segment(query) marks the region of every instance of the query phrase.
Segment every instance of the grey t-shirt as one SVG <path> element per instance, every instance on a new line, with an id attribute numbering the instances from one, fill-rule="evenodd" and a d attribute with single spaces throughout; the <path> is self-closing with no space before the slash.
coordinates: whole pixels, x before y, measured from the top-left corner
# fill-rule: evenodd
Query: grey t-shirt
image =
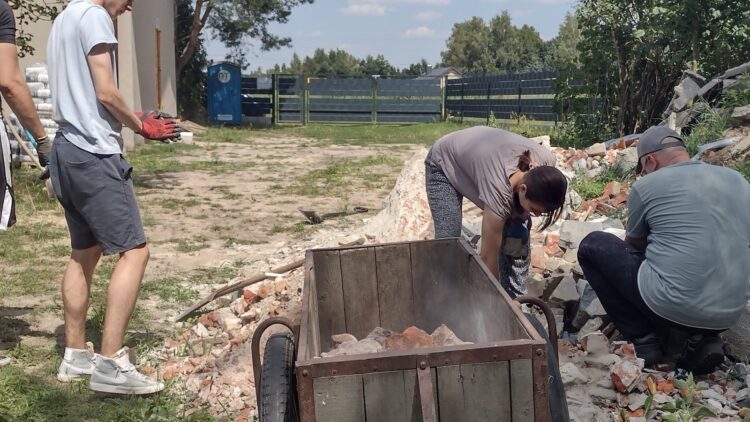
<path id="1" fill-rule="evenodd" d="M 523 136 L 503 130 L 484 126 L 476 126 L 447 134 L 433 145 L 431 155 L 432 161 L 440 168 L 457 191 L 477 205 L 480 209 L 487 207 L 503 219 L 507 219 L 512 209 L 513 201 L 513 191 L 508 178 L 517 171 L 519 158 L 525 152 L 529 150 L 533 164 L 554 166 L 556 162 L 555 155 L 547 148 Z"/>
<path id="2" fill-rule="evenodd" d="M 122 150 L 122 125 L 97 99 L 95 88 L 87 60 L 88 55 L 94 47 L 100 44 L 110 45 L 110 54 L 114 70 L 115 66 L 113 50 L 117 44 L 113 22 L 106 10 L 88 0 L 73 0 L 54 21 L 47 46 L 47 60 L 54 111 L 54 118 L 60 126 L 60 131 L 69 141 L 78 147 L 89 152 L 99 154 L 120 154 Z"/>
<path id="3" fill-rule="evenodd" d="M 717 330 L 727 329 L 734 325 L 740 317 L 750 297 L 750 185 L 737 171 L 694 161 L 687 161 L 661 169 L 638 180 L 631 189 L 628 202 L 629 212 L 627 235 L 634 238 L 648 238 L 645 257 L 638 274 L 638 286 L 645 303 L 657 314 L 673 322 L 690 327 Z"/>

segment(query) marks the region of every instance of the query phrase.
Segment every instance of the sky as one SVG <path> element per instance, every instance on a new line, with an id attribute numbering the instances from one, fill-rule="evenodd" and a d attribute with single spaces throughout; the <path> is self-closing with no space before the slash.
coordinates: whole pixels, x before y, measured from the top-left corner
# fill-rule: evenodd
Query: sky
<path id="1" fill-rule="evenodd" d="M 265 52 L 256 46 L 249 45 L 247 57 L 250 69 L 268 69 L 277 64 L 289 63 L 295 51 L 301 58 L 312 55 L 316 48 L 345 50 L 359 58 L 383 54 L 390 63 L 398 68 L 404 68 L 425 58 L 431 65 L 440 61 L 440 52 L 444 50 L 454 24 L 479 16 L 487 22 L 503 10 L 509 10 L 514 26 L 533 25 L 544 40 L 555 37 L 567 11 L 574 11 L 576 0 L 317 0 L 313 3 L 294 8 L 288 23 L 269 26 L 273 34 L 292 37 L 292 47 Z M 220 61 L 224 59 L 225 50 L 219 42 L 211 40 L 210 34 L 207 38 L 208 60 Z"/>

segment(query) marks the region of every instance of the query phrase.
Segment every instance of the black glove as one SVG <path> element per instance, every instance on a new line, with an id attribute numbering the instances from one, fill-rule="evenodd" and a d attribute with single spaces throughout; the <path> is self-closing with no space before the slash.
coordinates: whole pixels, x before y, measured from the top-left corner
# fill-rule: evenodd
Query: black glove
<path id="1" fill-rule="evenodd" d="M 52 143 L 47 135 L 46 135 L 41 138 L 36 139 L 36 148 L 38 157 L 41 167 L 46 167 L 49 161 L 49 158 L 51 154 Z"/>

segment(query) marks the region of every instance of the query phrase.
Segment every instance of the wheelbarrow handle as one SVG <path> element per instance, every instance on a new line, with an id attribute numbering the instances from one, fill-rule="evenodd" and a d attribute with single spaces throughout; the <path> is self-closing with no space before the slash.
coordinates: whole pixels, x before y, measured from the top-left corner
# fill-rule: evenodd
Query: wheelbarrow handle
<path id="1" fill-rule="evenodd" d="M 548 335 L 554 349 L 556 356 L 559 356 L 557 330 L 555 318 L 551 308 L 541 299 L 537 297 L 526 295 L 515 298 L 515 300 L 521 304 L 526 304 L 535 306 L 541 310 L 546 317 L 548 328 Z"/>
<path id="2" fill-rule="evenodd" d="M 294 338 L 295 348 L 295 357 L 296 355 L 298 336 L 298 331 L 292 321 L 286 318 L 280 317 L 273 317 L 265 320 L 258 325 L 252 337 L 251 348 L 253 371 L 256 394 L 256 398 L 262 397 L 261 394 L 262 364 L 260 356 L 260 343 L 263 335 L 272 325 L 282 325 L 286 327 L 291 331 Z"/>

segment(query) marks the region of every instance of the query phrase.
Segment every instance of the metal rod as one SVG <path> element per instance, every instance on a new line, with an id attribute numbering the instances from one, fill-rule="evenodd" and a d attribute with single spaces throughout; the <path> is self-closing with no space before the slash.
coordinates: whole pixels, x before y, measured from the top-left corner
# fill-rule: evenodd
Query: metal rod
<path id="1" fill-rule="evenodd" d="M 547 321 L 549 338 L 557 357 L 559 356 L 558 347 L 557 328 L 555 319 L 551 309 L 544 301 L 536 297 L 526 295 L 516 298 L 516 301 L 522 304 L 526 304 L 538 307 L 543 313 Z"/>

